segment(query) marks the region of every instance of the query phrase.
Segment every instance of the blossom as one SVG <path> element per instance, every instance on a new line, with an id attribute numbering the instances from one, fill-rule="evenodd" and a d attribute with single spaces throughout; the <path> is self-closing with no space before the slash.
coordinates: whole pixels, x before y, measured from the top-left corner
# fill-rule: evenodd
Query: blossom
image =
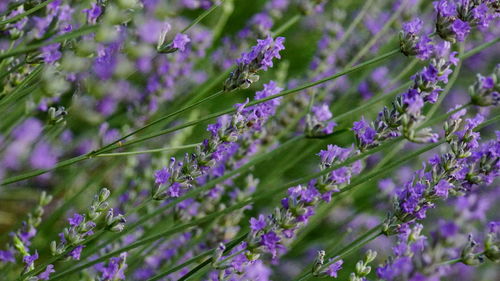
<path id="1" fill-rule="evenodd" d="M 49 264 L 43 272 L 38 275 L 38 278 L 41 280 L 48 280 L 50 279 L 50 275 L 55 272 L 54 267 L 52 264 Z"/>
<path id="2" fill-rule="evenodd" d="M 250 69 L 259 70 L 267 70 L 268 68 L 273 66 L 273 58 L 281 59 L 280 51 L 285 49 L 284 45 L 285 37 L 278 37 L 275 39 L 269 36 L 265 39 L 257 39 L 257 45 L 253 47 L 251 51 L 247 53 L 243 53 L 241 57 L 237 60 L 238 64 L 242 64 L 249 65 Z"/>
<path id="3" fill-rule="evenodd" d="M 318 106 L 313 106 L 312 109 L 313 112 L 316 117 L 319 121 L 325 121 L 329 120 L 333 116 L 329 109 L 329 106 L 325 103 L 322 104 Z"/>
<path id="4" fill-rule="evenodd" d="M 434 186 L 436 195 L 441 197 L 446 198 L 448 197 L 448 190 L 449 190 L 454 187 L 452 184 L 445 180 L 440 180 L 436 186 L 435 187 Z"/>
<path id="5" fill-rule="evenodd" d="M 92 3 L 90 8 L 82 10 L 82 12 L 87 14 L 87 21 L 91 24 L 96 24 L 96 22 L 99 17 L 102 13 L 102 9 L 100 5 L 96 3 Z"/>
<path id="6" fill-rule="evenodd" d="M 149 19 L 142 23 L 137 30 L 137 32 L 140 38 L 144 41 L 148 43 L 154 43 L 158 42 L 162 33 L 168 31 L 170 26 L 166 23 L 153 19 Z"/>
<path id="7" fill-rule="evenodd" d="M 26 268 L 32 268 L 35 260 L 37 260 L 39 257 L 38 253 L 36 250 L 35 253 L 32 255 L 27 255 L 23 257 L 23 261 L 26 265 Z"/>
<path id="8" fill-rule="evenodd" d="M 51 168 L 57 164 L 57 153 L 51 145 L 44 141 L 40 141 L 35 147 L 31 153 L 30 158 L 30 162 L 31 166 L 37 169 L 47 169 Z"/>
<path id="9" fill-rule="evenodd" d="M 172 42 L 172 47 L 181 51 L 185 51 L 187 44 L 192 40 L 186 34 L 178 33 L 174 38 Z"/>
<path id="10" fill-rule="evenodd" d="M 15 260 L 13 252 L 9 250 L 0 250 L 0 261 L 5 263 L 10 262 L 15 263 Z"/>
<path id="11" fill-rule="evenodd" d="M 261 244 L 266 247 L 267 251 L 271 253 L 274 259 L 275 256 L 276 257 L 278 249 L 279 249 L 279 243 L 281 240 L 279 236 L 275 233 L 275 232 L 271 231 L 267 233 L 266 233 L 261 236 Z"/>
<path id="12" fill-rule="evenodd" d="M 459 19 L 456 19 L 451 26 L 451 29 L 455 34 L 458 41 L 464 41 L 465 37 L 467 36 L 471 29 L 468 23 L 463 21 Z"/>
<path id="13" fill-rule="evenodd" d="M 84 247 L 83 245 L 78 245 L 80 246 L 75 247 L 69 254 L 70 257 L 74 260 L 80 260 L 81 253 Z"/>
<path id="14" fill-rule="evenodd" d="M 343 260 L 339 260 L 334 262 L 328 266 L 325 272 L 328 276 L 332 277 L 337 278 L 337 274 L 340 269 L 342 269 Z"/>
<path id="15" fill-rule="evenodd" d="M 241 56 L 237 61 L 237 69 L 231 73 L 224 83 L 224 90 L 229 91 L 241 88 L 248 88 L 252 82 L 256 82 L 260 77 L 256 74 L 260 70 L 267 70 L 268 68 L 273 66 L 273 59 L 277 58 L 280 59 L 280 51 L 286 48 L 283 44 L 285 40 L 284 37 L 278 37 L 275 39 L 269 36 L 265 39 L 257 39 L 257 45 L 253 47 L 250 52 L 244 53 Z"/>
<path id="16" fill-rule="evenodd" d="M 266 223 L 264 215 L 259 215 L 259 216 L 257 219 L 253 218 L 250 219 L 250 229 L 255 232 L 257 232 L 263 229 L 266 225 Z"/>
<path id="17" fill-rule="evenodd" d="M 124 280 L 125 278 L 124 273 L 127 267 L 126 261 L 127 253 L 123 253 L 118 257 L 111 257 L 107 265 L 100 263 L 95 266 L 96 270 L 101 273 L 101 278 L 104 280 Z"/>
<path id="18" fill-rule="evenodd" d="M 41 49 L 42 53 L 42 57 L 47 64 L 51 64 L 59 60 L 62 56 L 62 54 L 59 49 L 61 44 L 60 43 L 56 43 L 54 44 L 50 44 L 42 47 Z"/>
<path id="19" fill-rule="evenodd" d="M 405 33 L 412 34 L 416 34 L 420 32 L 422 28 L 423 24 L 423 22 L 422 20 L 418 18 L 414 18 L 414 19 L 408 22 L 403 23 L 402 28 Z"/>
<path id="20" fill-rule="evenodd" d="M 353 125 L 352 129 L 355 133 L 358 140 L 364 145 L 369 145 L 375 142 L 376 131 L 366 122 L 364 118 L 363 118 L 359 121 L 357 121 L 353 123 Z"/>
<path id="21" fill-rule="evenodd" d="M 68 218 L 68 223 L 69 221 L 70 226 L 76 227 L 80 225 L 84 220 L 84 216 L 81 215 L 77 213 L 76 212 L 73 216 L 73 217 Z"/>
<path id="22" fill-rule="evenodd" d="M 154 175 L 155 179 L 155 184 L 166 184 L 170 177 L 170 174 L 167 168 L 165 167 L 161 169 L 156 171 Z"/>
<path id="23" fill-rule="evenodd" d="M 420 113 L 424 105 L 424 101 L 420 94 L 417 90 L 413 89 L 409 90 L 403 94 L 402 98 L 403 102 L 407 108 L 407 112 L 411 115 L 416 116 L 420 115 Z"/>

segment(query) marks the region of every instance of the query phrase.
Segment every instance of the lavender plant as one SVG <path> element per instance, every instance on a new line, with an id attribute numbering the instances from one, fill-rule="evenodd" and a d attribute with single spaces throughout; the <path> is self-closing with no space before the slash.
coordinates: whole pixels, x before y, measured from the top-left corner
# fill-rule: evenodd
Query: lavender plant
<path id="1" fill-rule="evenodd" d="M 1 280 L 313 280 L 322 278 L 357 281 L 366 280 L 496 280 L 498 275 L 500 219 L 498 213 L 500 162 L 499 106 L 500 102 L 500 6 L 496 0 L 397 0 L 341 1 L 307 0 L 244 1 L 240 0 L 122 0 L 118 1 L 14 0 L 0 3 L 0 264 Z"/>

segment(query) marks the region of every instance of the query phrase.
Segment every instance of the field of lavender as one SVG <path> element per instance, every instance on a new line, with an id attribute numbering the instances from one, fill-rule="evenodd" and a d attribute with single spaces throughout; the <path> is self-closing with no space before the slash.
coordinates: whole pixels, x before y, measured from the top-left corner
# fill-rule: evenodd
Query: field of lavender
<path id="1" fill-rule="evenodd" d="M 498 281 L 500 276 L 500 0 L 55 0 L 1 0 L 0 5 L 0 281 L 77 280 L 211 280 L 279 280 Z"/>

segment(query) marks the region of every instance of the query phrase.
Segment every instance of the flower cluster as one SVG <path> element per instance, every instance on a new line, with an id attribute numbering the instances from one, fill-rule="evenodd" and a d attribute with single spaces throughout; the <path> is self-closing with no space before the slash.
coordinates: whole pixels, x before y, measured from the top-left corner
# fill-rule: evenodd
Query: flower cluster
<path id="1" fill-rule="evenodd" d="M 312 137 L 323 136 L 331 134 L 337 124 L 333 121 L 329 121 L 333 116 L 329 109 L 327 104 L 323 104 L 312 107 L 312 114 L 308 114 L 306 117 L 306 126 L 305 131 L 306 135 Z"/>
<path id="2" fill-rule="evenodd" d="M 429 58 L 432 53 L 434 47 L 431 40 L 428 36 L 424 35 L 420 35 L 423 27 L 423 22 L 420 18 L 416 18 L 412 20 L 403 24 L 402 30 L 399 35 L 400 43 L 400 48 L 401 52 L 407 56 L 415 56 L 420 59 L 424 60 Z"/>
<path id="3" fill-rule="evenodd" d="M 494 6 L 494 1 L 484 0 L 472 0 L 458 1 L 441 0 L 433 2 L 434 8 L 437 14 L 436 21 L 436 31 L 439 36 L 445 40 L 452 42 L 463 41 L 470 32 L 472 27 L 487 27 L 493 19 L 499 16 L 499 13 Z"/>
<path id="4" fill-rule="evenodd" d="M 57 255 L 68 254 L 71 259 L 79 260 L 83 249 L 85 247 L 84 242 L 91 236 L 95 234 L 97 230 L 104 229 L 113 232 L 119 232 L 123 230 L 126 221 L 123 215 L 119 214 L 115 214 L 113 208 L 110 208 L 107 201 L 110 195 L 110 191 L 104 187 L 99 193 L 95 195 L 92 203 L 86 213 L 83 215 L 76 213 L 68 219 L 69 227 L 66 227 L 63 232 L 59 234 L 60 242 L 52 241 L 50 245 L 52 255 Z"/>
<path id="5" fill-rule="evenodd" d="M 256 218 L 250 218 L 250 232 L 246 240 L 240 246 L 240 250 L 229 258 L 221 256 L 215 258 L 219 268 L 230 267 L 224 271 L 224 276 L 238 276 L 239 272 L 245 272 L 244 268 L 256 262 L 263 253 L 269 253 L 274 260 L 286 251 L 285 243 L 293 238 L 300 227 L 306 224 L 309 218 L 314 214 L 314 210 L 321 201 L 329 202 L 333 193 L 339 191 L 341 187 L 349 183 L 352 175 L 359 173 L 362 165 L 359 161 L 349 166 L 333 170 L 328 168 L 344 161 L 353 153 L 352 149 L 329 145 L 327 150 L 323 150 L 318 154 L 321 159 L 320 170 L 326 171 L 325 175 L 311 181 L 305 186 L 295 186 L 288 189 L 288 195 L 281 200 L 281 208 L 276 208 L 272 215 L 260 215 Z M 332 268 L 330 276 L 337 271 Z"/>
<path id="6" fill-rule="evenodd" d="M 260 70 L 267 70 L 268 68 L 273 66 L 273 59 L 276 58 L 281 59 L 280 51 L 285 49 L 284 45 L 285 37 L 278 37 L 274 39 L 270 36 L 265 39 L 257 40 L 257 45 L 253 47 L 251 51 L 247 53 L 243 53 L 241 57 L 237 61 L 236 69 L 232 72 L 224 83 L 224 91 L 231 91 L 240 88 L 244 89 L 249 87 L 254 82 L 258 81 L 259 77 L 256 73 Z"/>
<path id="7" fill-rule="evenodd" d="M 230 144 L 237 142 L 244 133 L 250 130 L 259 130 L 266 120 L 271 116 L 279 103 L 279 100 L 275 99 L 254 106 L 246 107 L 248 100 L 244 103 L 235 105 L 236 112 L 231 117 L 225 116 L 218 119 L 217 123 L 209 125 L 207 129 L 210 133 L 210 138 L 204 140 L 202 144 L 198 146 L 196 151 L 193 155 L 186 154 L 183 162 L 178 162 L 172 157 L 169 167 L 165 167 L 155 172 L 155 183 L 159 186 L 153 195 L 153 199 L 160 200 L 173 197 L 178 197 L 193 186 L 195 180 L 208 172 L 209 168 L 213 167 L 223 160 L 224 155 L 234 147 Z M 256 93 L 254 98 L 257 100 L 279 93 L 282 89 L 278 87 L 276 83 L 272 81 L 265 85 L 263 90 Z"/>
<path id="8" fill-rule="evenodd" d="M 34 270 L 34 261 L 38 259 L 39 255 L 36 249 L 33 254 L 30 254 L 31 241 L 37 234 L 37 228 L 40 224 L 44 213 L 44 209 L 52 200 L 52 196 L 48 195 L 43 191 L 34 212 L 28 214 L 28 220 L 22 222 L 22 228 L 11 234 L 12 238 L 12 244 L 5 250 L 0 250 L 0 262 L 5 263 L 15 263 L 17 254 L 21 256 L 22 260 L 25 265 L 24 272 L 28 272 Z M 52 266 L 47 267 L 47 273 L 39 278 L 43 280 L 49 280 L 47 279 L 43 279 L 44 276 L 49 276 Z"/>
<path id="9" fill-rule="evenodd" d="M 451 148 L 451 152 L 441 155 L 437 155 L 428 162 L 429 166 L 427 172 L 423 170 L 417 173 L 416 177 L 405 184 L 405 186 L 398 195 L 398 205 L 396 215 L 400 220 L 404 222 L 413 220 L 414 218 L 421 219 L 425 218 L 427 209 L 433 206 L 433 201 L 437 198 L 447 198 L 450 193 L 464 192 L 471 188 L 476 182 L 490 182 L 498 172 L 498 153 L 494 150 L 498 148 L 498 143 L 492 143 L 491 151 L 485 152 L 478 150 L 479 146 L 478 142 L 479 134 L 473 130 L 484 120 L 481 114 L 474 118 L 463 121 L 459 115 L 453 117 L 456 118 L 445 123 L 445 138 Z M 486 170 L 481 162 L 488 163 Z M 475 166 L 479 164 L 476 171 Z M 463 124 L 463 129 L 459 129 Z"/>
<path id="10" fill-rule="evenodd" d="M 469 93 L 471 97 L 471 103 L 478 106 L 495 106 L 500 105 L 500 65 L 497 65 L 493 73 L 489 76 L 482 76 L 481 74 L 477 74 L 476 82 L 469 87 Z"/>
<path id="11" fill-rule="evenodd" d="M 0 233 L 0 271 L 3 279 L 36 281 L 53 279 L 126 280 L 305 280 L 323 277 L 354 281 L 376 278 L 372 263 L 382 263 L 376 272 L 380 280 L 479 279 L 494 266 L 473 266 L 499 260 L 498 189 L 494 185 L 500 174 L 500 137 L 498 117 L 500 69 L 497 53 L 499 8 L 498 0 L 434 0 L 434 7 L 416 1 L 356 1 L 294 0 L 246 1 L 192 0 L 170 1 L 151 0 L 89 1 L 61 0 L 0 1 Z M 434 126 L 444 125 L 444 135 L 435 133 Z M 479 74 L 471 87 L 471 69 Z M 399 47 L 393 44 L 399 31 Z"/>
<path id="12" fill-rule="evenodd" d="M 446 42 L 442 44 L 436 45 L 433 51 L 433 57 L 428 65 L 421 71 L 412 77 L 413 85 L 405 92 L 394 100 L 392 109 L 385 108 L 378 115 L 376 120 L 370 124 L 363 119 L 354 123 L 352 130 L 355 132 L 358 146 L 362 151 L 377 146 L 385 140 L 393 138 L 402 135 L 407 139 L 413 142 L 421 143 L 437 141 L 438 136 L 429 130 L 431 129 L 417 130 L 426 118 L 423 112 L 424 103 L 436 103 L 439 93 L 443 90 L 440 83 L 448 83 L 448 76 L 452 73 L 451 66 L 457 65 L 458 61 L 456 52 L 449 52 L 450 44 Z"/>
<path id="13" fill-rule="evenodd" d="M 397 244 L 393 247 L 394 255 L 389 262 L 388 262 L 383 266 L 377 268 L 377 273 L 378 277 L 384 280 L 398 280 L 399 277 L 408 275 L 413 269 L 412 257 L 421 254 L 425 246 L 427 237 L 423 236 L 421 233 L 424 225 L 418 224 L 410 228 L 406 223 L 398 230 L 399 232 L 397 236 Z"/>

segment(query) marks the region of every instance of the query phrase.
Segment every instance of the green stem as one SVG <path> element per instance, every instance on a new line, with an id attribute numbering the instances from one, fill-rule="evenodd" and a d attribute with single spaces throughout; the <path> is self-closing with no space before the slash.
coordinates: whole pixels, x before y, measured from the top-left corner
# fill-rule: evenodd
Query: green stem
<path id="1" fill-rule="evenodd" d="M 394 96 L 398 94 L 403 90 L 411 85 L 411 82 L 408 82 L 393 90 L 387 94 L 377 96 L 377 97 L 373 98 L 359 106 L 351 110 L 341 114 L 331 119 L 331 121 L 335 121 L 337 122 L 351 116 L 358 116 L 358 113 L 362 112 L 374 105 L 378 103 Z"/>
<path id="2" fill-rule="evenodd" d="M 325 265 L 326 266 L 366 244 L 382 234 L 381 229 L 381 225 L 378 225 L 350 244 L 342 249 L 338 255 Z M 377 171 L 373 172 L 356 182 L 356 186 L 360 184 L 364 181 L 380 175 L 390 168 L 393 168 L 398 166 L 405 161 L 407 161 L 416 156 L 438 146 L 444 142 L 444 140 L 440 141 L 440 142 L 429 145 L 418 152 L 415 152 L 401 160 L 405 160 L 393 164 L 389 167 L 384 167 L 384 171 Z M 294 186 L 309 181 L 310 179 L 318 177 L 318 174 L 322 174 L 325 170 L 312 176 L 312 178 L 306 177 L 295 181 L 295 183 L 286 186 Z M 476 129 L 478 130 L 490 124 L 500 120 L 500 116 L 497 116 L 479 125 Z M 353 188 L 354 184 L 353 186 L 343 188 L 340 192 L 333 194 L 337 196 Z M 308 274 L 301 277 L 300 280 L 308 280 L 311 276 L 310 272 Z M 282 192 L 282 187 L 277 190 L 269 190 L 270 193 Z M 257 197 L 266 197 L 270 195 L 265 192 Z M 333 170 L 338 169 L 338 165 L 334 165 Z M 352 162 L 357 160 L 349 160 L 349 159 L 344 162 Z M 201 269 L 198 265 L 197 270 Z"/>
<path id="3" fill-rule="evenodd" d="M 186 27 L 180 31 L 183 33 L 187 31 L 200 22 L 206 17 L 210 14 L 222 4 L 227 0 L 219 0 L 221 1 L 216 1 L 216 4 L 212 6 L 212 7 L 205 11 L 201 14 L 192 22 Z"/>
<path id="4" fill-rule="evenodd" d="M 480 52 L 485 49 L 490 47 L 499 42 L 500 42 L 500 37 L 498 37 L 494 39 L 481 45 L 474 48 L 466 52 L 463 56 L 459 56 L 460 59 L 466 59 Z"/>
<path id="5" fill-rule="evenodd" d="M 359 23 L 365 18 L 365 15 L 369 10 L 374 1 L 373 0 L 369 0 L 364 3 L 364 4 L 357 16 L 353 19 L 345 32 L 340 39 L 336 42 L 335 46 L 336 47 L 331 50 L 332 53 L 335 53 L 339 47 L 343 44 L 350 35 L 356 28 Z"/>
<path id="6" fill-rule="evenodd" d="M 185 267 L 199 260 L 209 256 L 214 253 L 214 249 L 211 249 L 175 267 L 160 273 L 149 279 L 146 281 L 157 281 L 164 277 Z M 241 242 L 247 237 L 247 233 L 246 233 L 229 242 L 224 253 L 227 253 L 233 248 Z M 200 270 L 211 262 L 211 258 L 208 258 L 199 264 L 184 276 L 188 277 Z"/>
<path id="7" fill-rule="evenodd" d="M 406 7 L 407 1 L 405 0 L 398 8 L 393 14 L 391 17 L 377 33 L 371 38 L 350 62 L 348 65 L 354 64 L 355 63 L 367 53 L 370 49 L 377 41 L 388 29 L 399 17 L 400 15 Z"/>
<path id="8" fill-rule="evenodd" d="M 179 150 L 187 148 L 192 148 L 197 146 L 201 144 L 199 143 L 195 143 L 197 144 L 192 144 L 174 147 L 167 147 L 163 148 L 146 150 L 138 151 L 123 152 L 115 153 L 107 153 L 99 154 L 95 157 L 105 157 L 124 156 L 130 156 L 142 154 L 150 154 L 159 152 L 175 150 Z"/>
<path id="9" fill-rule="evenodd" d="M 6 105 L 12 101 L 14 99 L 23 94 L 23 90 L 26 88 L 32 87 L 34 85 L 29 85 L 31 82 L 38 78 L 39 74 L 40 75 L 43 68 L 43 65 L 38 65 L 33 69 L 29 75 L 24 78 L 22 82 L 18 85 L 16 87 L 13 91 L 4 98 L 0 100 L 0 107 L 2 107 Z"/>
<path id="10" fill-rule="evenodd" d="M 84 26 L 80 28 L 75 30 L 53 38 L 52 40 L 22 47 L 0 54 L 0 60 L 10 57 L 36 50 L 41 47 L 57 43 L 61 43 L 67 40 L 79 37 L 83 35 L 88 34 L 94 32 L 98 29 L 98 25 L 92 25 L 90 26 Z"/>
<path id="11" fill-rule="evenodd" d="M 184 33 L 197 24 L 221 5 L 225 0 L 220 0 L 222 1 L 218 1 L 218 3 L 214 5 L 210 8 L 207 10 L 206 10 L 201 14 L 193 21 L 187 26 L 178 33 Z M 171 43 L 171 41 L 168 41 L 158 48 L 158 52 L 161 52 L 168 48 Z"/>
<path id="12" fill-rule="evenodd" d="M 113 145 L 107 145 L 102 148 L 90 153 L 66 160 L 59 163 L 51 169 L 37 170 L 16 176 L 8 178 L 2 181 L 1 185 L 5 185 L 37 176 L 53 170 L 73 164 L 96 156 L 101 153 L 104 153 L 120 147 L 124 147 L 141 142 L 166 134 L 210 120 L 217 117 L 235 112 L 237 110 L 232 107 L 217 113 L 211 114 L 199 120 L 188 122 L 169 129 L 162 130 L 156 133 L 132 140 L 124 144 L 120 144 L 120 141 L 136 133 L 154 125 L 170 117 L 185 111 L 198 105 L 206 101 L 214 98 L 224 93 L 223 91 L 219 91 L 219 92 L 175 112 L 162 117 L 135 131 L 115 141 Z M 290 89 L 268 97 L 248 103 L 246 107 L 249 107 L 258 104 L 280 97 L 299 92 L 303 90 L 329 81 L 356 71 L 368 65 L 379 62 L 399 53 L 399 49 L 396 49 L 387 53 L 345 70 L 320 80 L 308 83 L 293 89 Z"/>
<path id="13" fill-rule="evenodd" d="M 237 210 L 249 204 L 248 200 L 238 203 L 225 209 L 224 210 L 212 213 L 204 217 L 191 221 L 191 222 L 179 225 L 173 228 L 170 228 L 161 232 L 139 240 L 135 242 L 125 246 L 121 248 L 108 253 L 94 260 L 85 263 L 81 265 L 64 271 L 51 277 L 52 280 L 57 280 L 67 275 L 74 273 L 98 263 L 102 262 L 110 258 L 118 255 L 123 252 L 129 251 L 142 246 L 153 242 L 159 239 L 167 237 L 172 235 L 189 229 L 198 225 L 202 223 L 208 222 L 221 216 L 226 215 L 235 210 Z"/>
<path id="14" fill-rule="evenodd" d="M 218 21 L 216 25 L 213 29 L 212 44 L 215 44 L 215 42 L 218 42 L 223 30 L 226 25 L 229 18 L 232 14 L 234 11 L 234 5 L 233 0 L 227 0 L 222 6 L 222 15 L 220 16 Z"/>
<path id="15" fill-rule="evenodd" d="M 248 162 L 237 169 L 231 171 L 226 173 L 222 176 L 212 180 L 200 187 L 193 189 L 182 196 L 174 199 L 160 207 L 153 212 L 139 218 L 133 225 L 129 225 L 121 232 L 115 234 L 94 249 L 89 249 L 86 251 L 86 255 L 92 254 L 93 250 L 101 248 L 101 247 L 109 244 L 131 231 L 142 225 L 151 219 L 163 213 L 177 204 L 187 199 L 195 196 L 234 176 L 247 171 L 254 166 L 263 161 L 269 159 L 276 154 L 284 150 L 294 144 L 294 143 L 303 139 L 303 137 L 298 137 L 289 140 L 274 150 L 266 154 L 262 154 L 254 157 Z"/>
<path id="16" fill-rule="evenodd" d="M 368 65 L 376 63 L 388 58 L 400 52 L 398 48 L 387 53 L 333 75 L 317 81 L 308 83 L 305 84 L 296 88 L 287 90 L 275 95 L 270 96 L 266 98 L 250 102 L 247 107 L 265 102 L 272 99 L 299 92 L 303 90 L 354 72 Z M 166 134 L 210 120 L 217 117 L 235 112 L 235 108 L 230 108 L 219 112 L 211 114 L 202 119 L 190 122 L 168 129 L 136 139 L 119 146 L 115 145 L 99 152 L 102 153 L 113 150 L 119 147 L 123 147 L 144 141 Z M 37 170 L 5 179 L 0 185 L 5 185 L 40 175 L 59 168 L 64 167 L 90 158 L 96 154 L 85 154 L 60 162 L 54 168 L 43 170 Z M 464 54 L 461 58 L 465 59 L 500 41 L 500 37 L 473 49 Z"/>
<path id="17" fill-rule="evenodd" d="M 273 34 L 273 37 L 279 36 L 287 30 L 301 19 L 302 15 L 298 14 L 296 15 L 295 15 L 284 23 L 283 25 L 278 28 L 274 31 L 270 32 Z"/>
<path id="18" fill-rule="evenodd" d="M 3 21 L 0 21 L 0 27 L 1 27 L 6 24 L 13 22 L 14 22 L 35 12 L 41 9 L 49 4 L 55 0 L 48 0 L 46 1 L 41 3 L 35 6 L 29 10 L 10 18 Z"/>
<path id="19" fill-rule="evenodd" d="M 343 248 L 336 254 L 332 255 L 333 258 L 328 262 L 324 264 L 323 268 L 327 268 L 330 265 L 348 255 L 352 252 L 363 246 L 369 242 L 376 238 L 382 234 L 382 224 L 379 224 L 371 229 L 355 240 Z M 313 277 L 311 272 L 310 272 L 295 280 L 302 281 L 309 280 Z M 311 268 L 310 267 L 305 268 Z"/>
<path id="20" fill-rule="evenodd" d="M 221 95 L 226 93 L 222 90 L 215 93 L 208 97 L 202 99 L 196 102 L 178 110 L 153 121 L 138 129 L 133 131 L 122 137 L 103 147 L 91 153 L 91 154 L 96 156 L 105 151 L 109 150 L 108 148 L 114 147 L 117 144 L 119 144 L 131 136 L 135 135 L 153 126 L 174 116 L 182 113 L 190 109 L 192 109 L 200 105 Z"/>

